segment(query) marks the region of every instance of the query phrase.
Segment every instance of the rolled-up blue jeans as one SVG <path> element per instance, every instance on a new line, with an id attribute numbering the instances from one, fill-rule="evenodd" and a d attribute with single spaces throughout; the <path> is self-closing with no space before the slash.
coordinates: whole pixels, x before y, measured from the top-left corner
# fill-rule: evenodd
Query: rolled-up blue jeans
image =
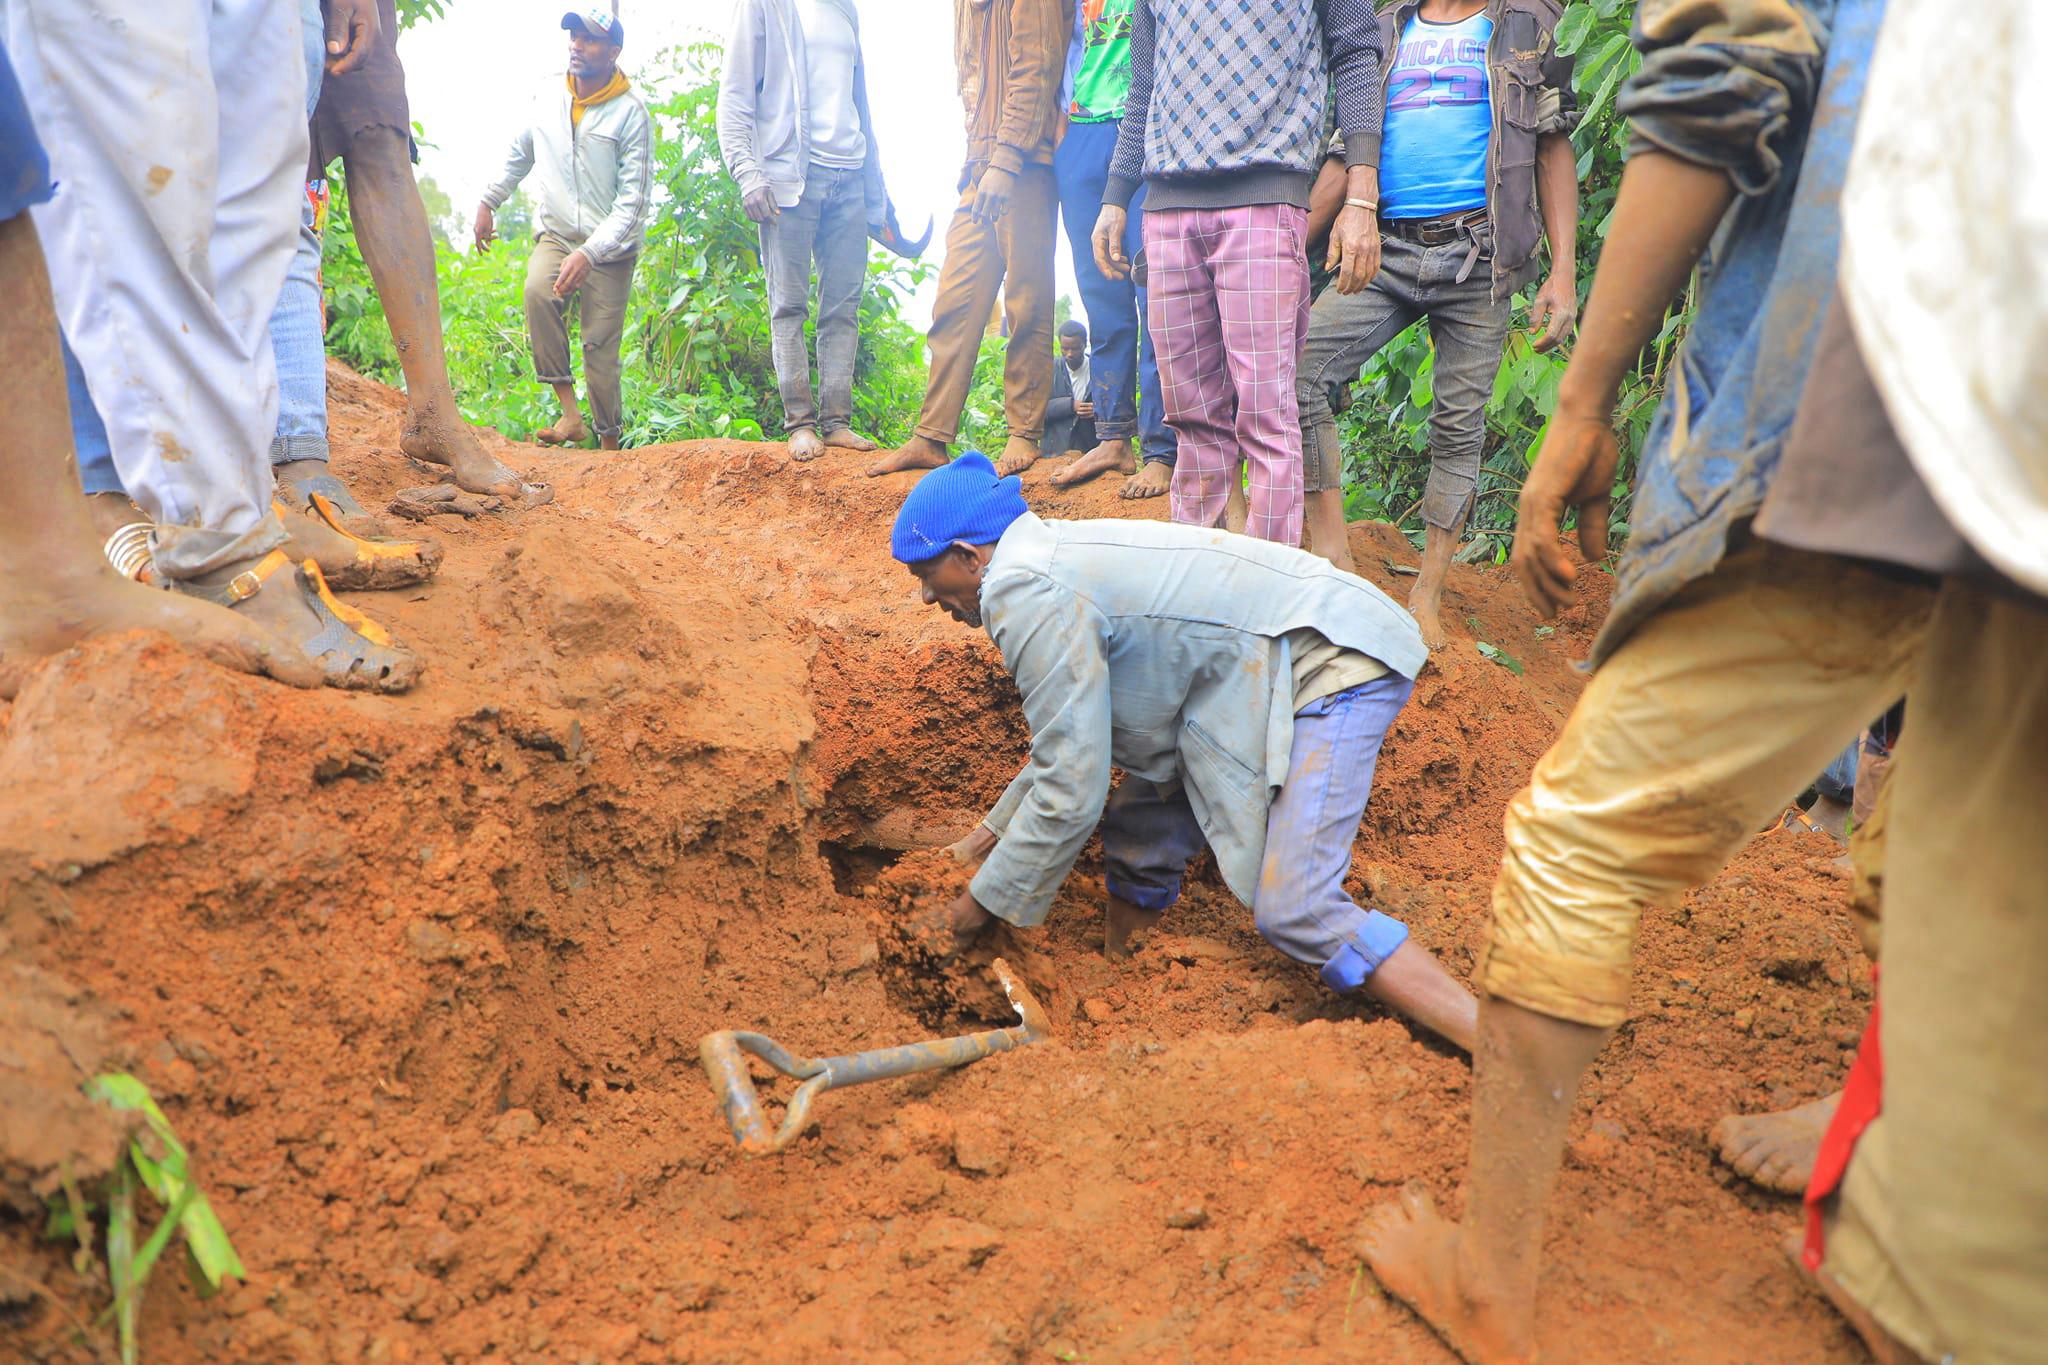
<path id="1" fill-rule="evenodd" d="M 324 341 L 319 276 L 322 247 L 311 200 L 302 202 L 299 244 L 269 324 L 280 390 L 278 425 L 270 453 L 273 465 L 293 460 L 328 458 Z M 91 397 L 82 368 L 66 340 L 62 348 L 77 464 L 85 494 L 126 493 L 114 463 L 107 431 Z M 307 119 L 318 105 L 324 71 L 324 22 L 318 0 L 306 0 L 301 9 L 307 71 Z"/>
<path id="2" fill-rule="evenodd" d="M 1413 681 L 1391 674 L 1311 703 L 1296 714 L 1289 774 L 1270 807 L 1263 867 L 1252 913 L 1259 933 L 1285 954 L 1317 968 L 1324 983 L 1339 993 L 1356 990 L 1408 938 L 1407 927 L 1384 913 L 1359 907 L 1344 890 L 1357 831 L 1369 799 L 1380 747 L 1413 688 Z M 1128 776 L 1108 801 L 1101 830 L 1109 894 L 1146 910 L 1161 911 L 1178 902 L 1186 865 L 1206 844 L 1182 786 L 1170 787 Z"/>
<path id="3" fill-rule="evenodd" d="M 1091 237 L 1101 208 L 1120 123 L 1071 123 L 1054 154 L 1053 167 L 1079 289 L 1090 332 L 1091 401 L 1095 404 L 1095 429 L 1098 440 L 1137 438 L 1142 458 L 1173 463 L 1178 440 L 1165 418 L 1158 366 L 1145 324 L 1147 294 L 1129 279 L 1111 280 L 1095 266 Z M 1142 186 L 1129 205 L 1125 247 L 1128 257 L 1135 259 L 1143 243 L 1144 190 Z"/>

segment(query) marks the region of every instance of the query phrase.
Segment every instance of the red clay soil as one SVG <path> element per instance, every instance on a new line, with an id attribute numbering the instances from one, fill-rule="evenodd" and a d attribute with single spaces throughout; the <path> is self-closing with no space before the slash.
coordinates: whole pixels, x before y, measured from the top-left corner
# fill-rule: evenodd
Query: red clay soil
<path id="1" fill-rule="evenodd" d="M 107 1167 L 116 1135 L 74 1100 L 87 1070 L 133 1067 L 164 1101 L 251 1275 L 215 1302 L 160 1273 L 143 1308 L 145 1360 L 390 1361 L 1273 1359 L 1447 1360 L 1439 1343 L 1364 1272 L 1354 1241 L 1361 1210 L 1420 1180 L 1455 1207 L 1467 1139 L 1468 1063 L 1369 1006 L 1338 999 L 1263 943 L 1210 871 L 1131 963 L 1100 957 L 1100 861 L 1091 847 L 1032 946 L 1058 1036 L 961 1072 L 826 1094 L 811 1133 L 780 1158 L 739 1156 L 695 1060 L 703 1033 L 750 1026 L 815 1055 L 921 1039 L 946 1003 L 888 988 L 875 920 L 942 889 L 876 880 L 905 851 L 950 841 L 971 826 L 1020 764 L 1027 735 L 991 645 L 925 607 L 886 553 L 886 525 L 909 480 L 865 480 L 851 455 L 795 466 L 776 447 L 707 443 L 607 455 L 506 452 L 556 483 L 558 504 L 516 517 L 434 523 L 447 566 L 428 588 L 356 598 L 430 659 L 424 685 L 399 700 L 296 691 L 216 670 L 157 637 L 108 638 L 44 665 L 0 721 L 0 1359 L 103 1359 L 108 1336 L 77 1337 L 109 1295 L 34 1233 L 62 1163 L 84 1179 Z M 1551 1229 L 1540 1328 L 1549 1360 L 1854 1360 L 1859 1348 L 1779 1257 L 1795 1206 L 1755 1192 L 1712 1163 L 1704 1133 L 1720 1114 L 1802 1101 L 1837 1086 L 1867 1006 L 1868 982 L 1826 840 L 1774 834 L 1705 891 L 1648 918 L 1629 1023 L 1600 1059 L 1581 1102 Z M 1352 880 L 1462 974 L 1480 941 L 1503 808 L 1569 707 L 1603 594 L 1542 635 L 1502 570 L 1459 568 L 1447 592 L 1452 633 L 1387 745 Z M 406 485 L 394 394 L 335 371 L 336 463 L 371 503 Z M 1028 475 L 1032 504 L 1049 516 L 1164 516 L 1101 485 L 1063 493 Z M 1353 528 L 1365 572 L 1399 596 L 1415 553 L 1387 527 Z M 1523 664 L 1520 675 L 1476 650 L 1481 639 Z"/>

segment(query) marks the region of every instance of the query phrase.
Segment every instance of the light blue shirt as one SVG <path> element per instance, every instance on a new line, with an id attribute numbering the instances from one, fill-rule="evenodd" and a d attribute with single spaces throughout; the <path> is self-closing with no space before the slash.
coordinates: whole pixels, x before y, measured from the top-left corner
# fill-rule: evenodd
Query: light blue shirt
<path id="1" fill-rule="evenodd" d="M 1386 102 L 1380 166 L 1380 216 L 1392 219 L 1424 219 L 1480 208 L 1486 204 L 1487 162 L 1493 122 L 1487 49 L 1493 30 L 1492 18 L 1483 11 L 1455 24 L 1429 23 L 1418 14 L 1410 18 L 1387 69 Z"/>
<path id="2" fill-rule="evenodd" d="M 1294 729 L 1294 683 L 1286 633 L 1306 626 L 1412 680 L 1428 658 L 1413 616 L 1370 584 L 1304 551 L 1218 530 L 1161 522 L 1043 520 L 1027 513 L 1006 530 L 985 573 L 980 596 L 984 622 L 1021 692 L 1032 737 L 1030 759 L 983 823 L 1000 839 L 970 886 L 981 906 L 1014 925 L 1038 925 L 1102 814 L 1114 766 L 1146 781 L 1182 783 L 1227 886 L 1246 904 L 1253 904 L 1264 856 L 1269 807 L 1289 770 Z"/>

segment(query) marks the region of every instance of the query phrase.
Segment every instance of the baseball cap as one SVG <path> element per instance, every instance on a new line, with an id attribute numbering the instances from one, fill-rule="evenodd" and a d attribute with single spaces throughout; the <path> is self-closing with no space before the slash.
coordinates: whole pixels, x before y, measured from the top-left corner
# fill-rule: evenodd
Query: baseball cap
<path id="1" fill-rule="evenodd" d="M 561 28 L 570 31 L 580 29 L 591 36 L 605 39 L 615 46 L 624 47 L 624 29 L 622 21 L 606 10 L 594 6 L 584 10 L 565 13 L 561 21 Z"/>

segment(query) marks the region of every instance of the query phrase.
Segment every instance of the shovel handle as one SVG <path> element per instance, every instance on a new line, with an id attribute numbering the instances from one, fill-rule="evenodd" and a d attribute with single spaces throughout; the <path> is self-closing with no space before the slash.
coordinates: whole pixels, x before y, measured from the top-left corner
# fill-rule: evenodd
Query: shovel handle
<path id="1" fill-rule="evenodd" d="M 765 1034 L 728 1030 L 707 1035 L 700 1043 L 700 1058 L 737 1144 L 749 1155 L 784 1151 L 805 1129 L 815 1097 L 826 1090 L 961 1066 L 1040 1040 L 1049 1032 L 1042 1007 L 1001 958 L 991 965 L 1020 1019 L 1018 1026 L 822 1059 L 797 1057 Z M 771 1128 L 745 1061 L 747 1053 L 760 1058 L 781 1073 L 803 1082 L 791 1096 L 780 1128 Z"/>

